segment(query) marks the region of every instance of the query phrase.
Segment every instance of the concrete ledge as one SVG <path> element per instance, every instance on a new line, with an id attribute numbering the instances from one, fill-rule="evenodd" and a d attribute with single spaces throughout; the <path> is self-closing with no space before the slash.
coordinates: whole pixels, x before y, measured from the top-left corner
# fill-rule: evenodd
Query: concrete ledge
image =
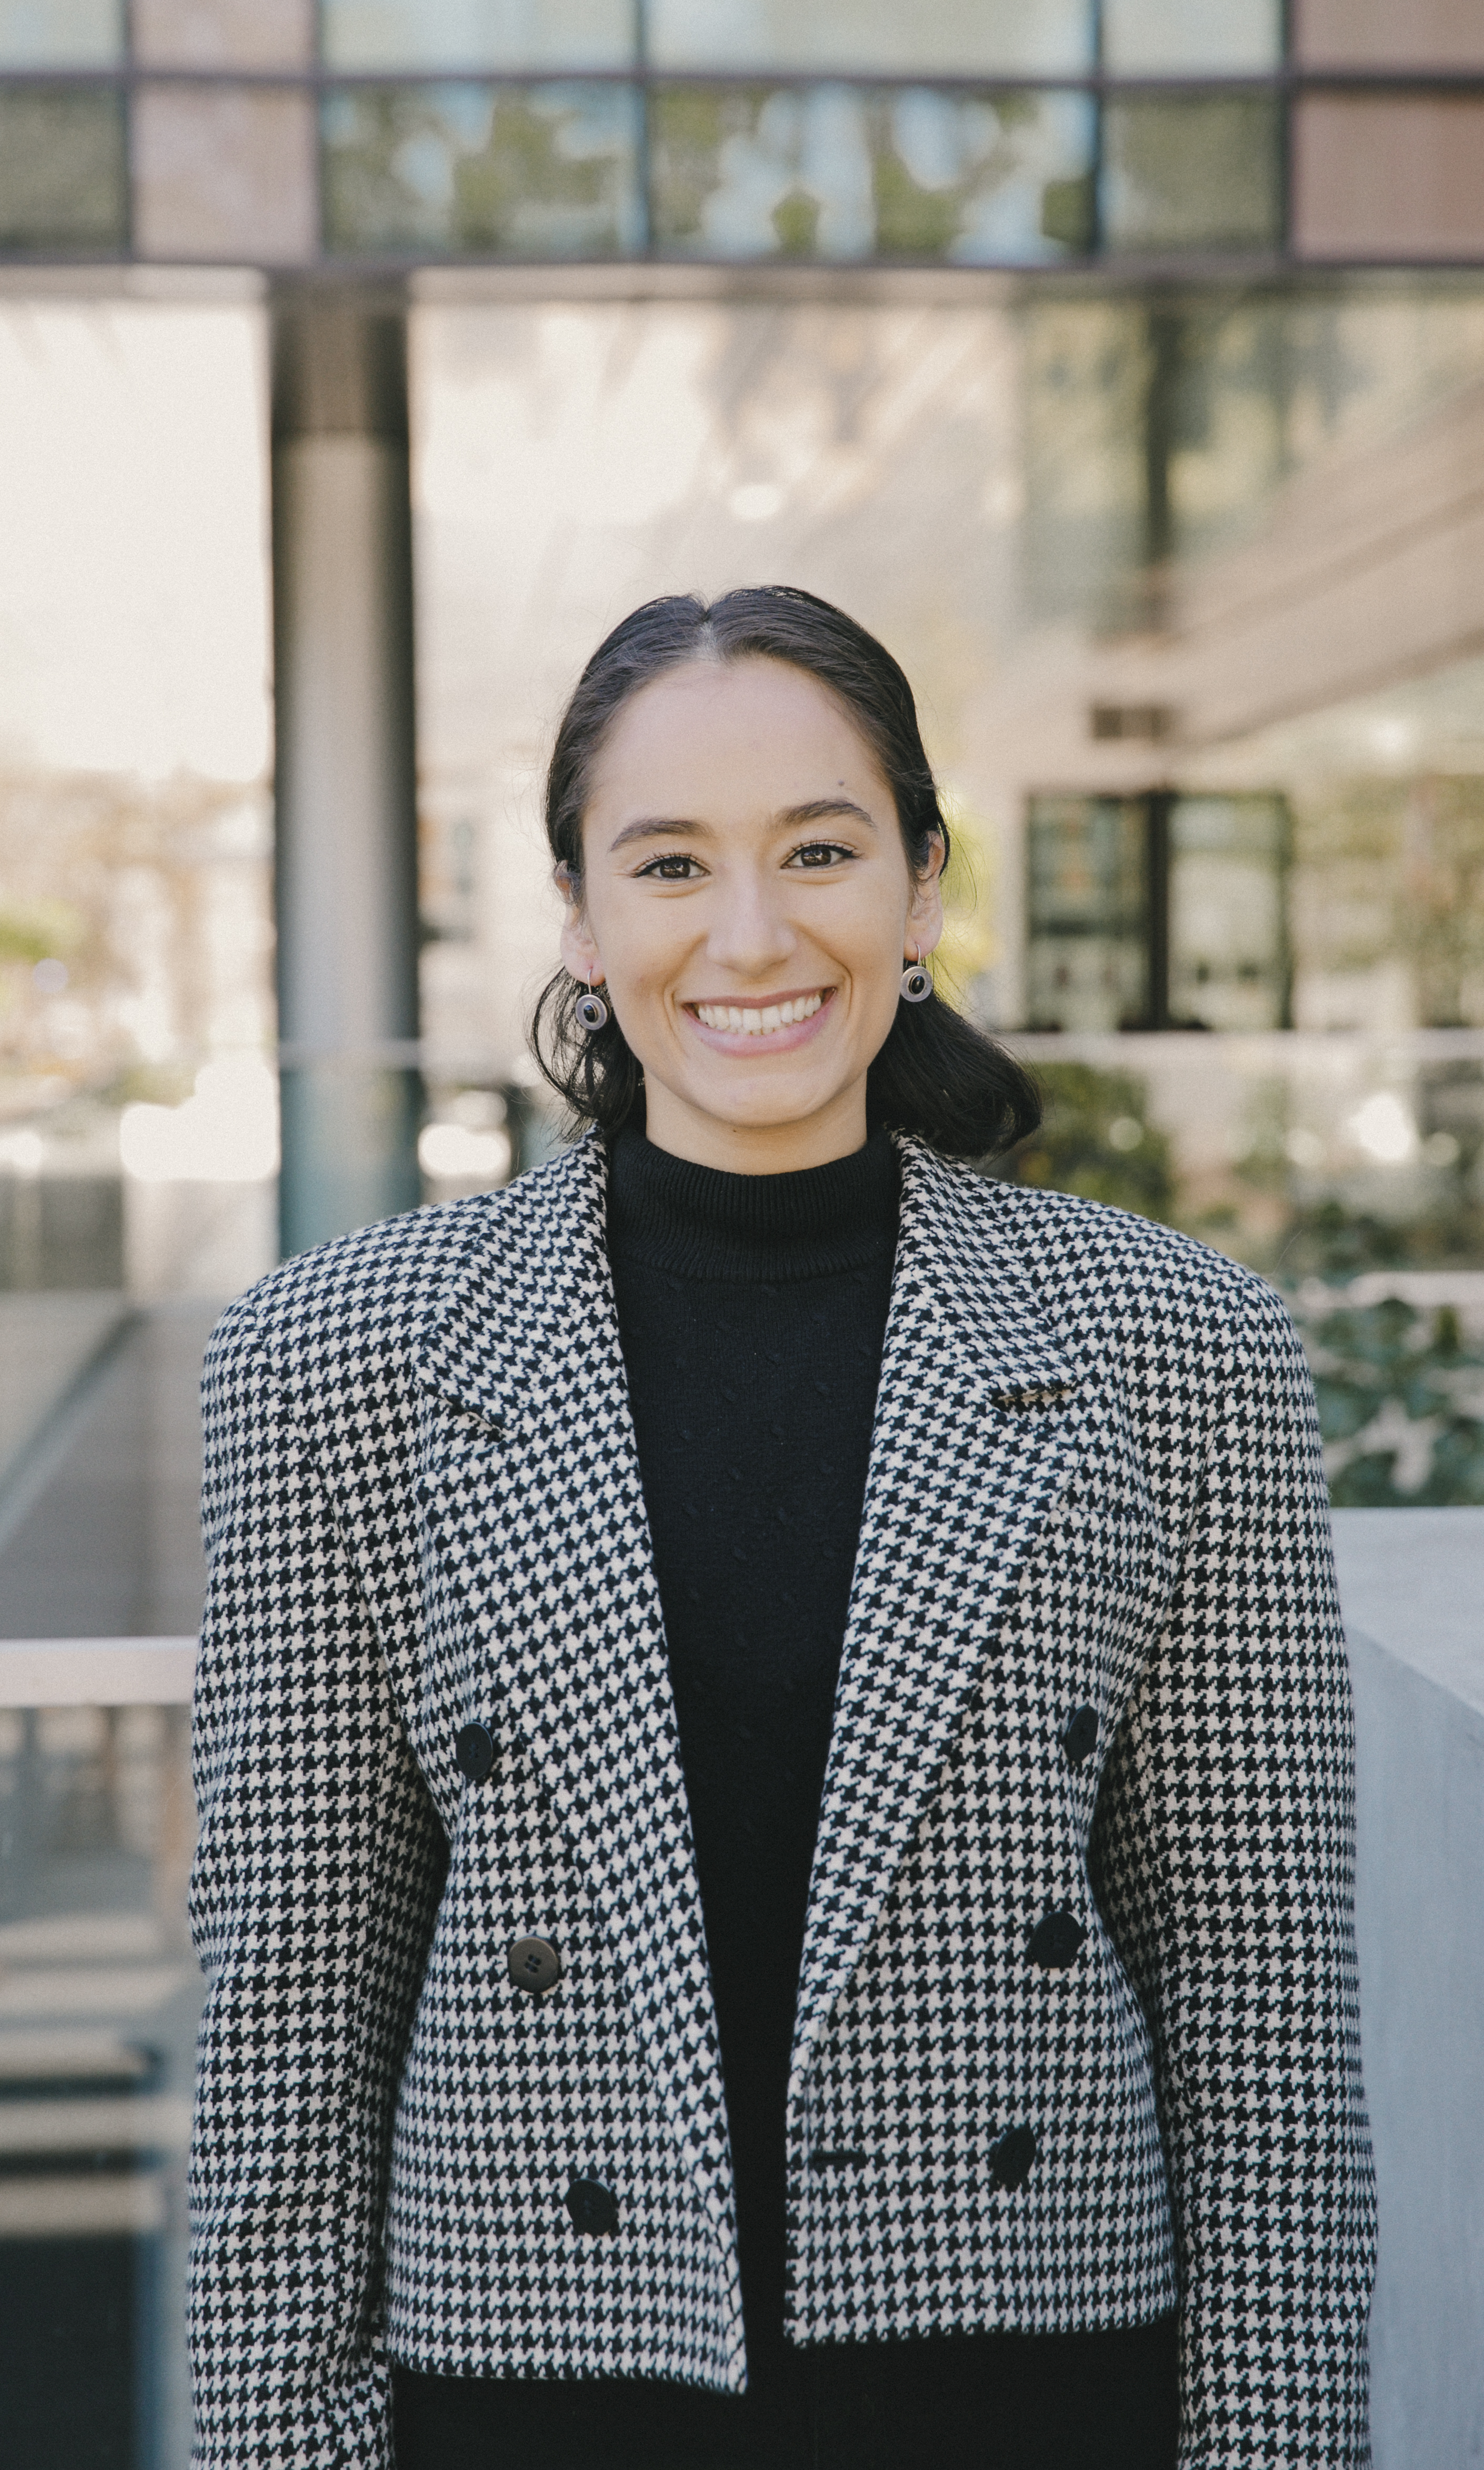
<path id="1" fill-rule="evenodd" d="M 1484 2460 L 1484 1509 L 1337 1511 L 1333 1524 L 1357 1710 L 1357 1908 L 1365 2078 L 1377 2152 L 1380 2228 L 1380 2268 L 1371 2322 L 1375 2470 L 1452 2470 Z"/>

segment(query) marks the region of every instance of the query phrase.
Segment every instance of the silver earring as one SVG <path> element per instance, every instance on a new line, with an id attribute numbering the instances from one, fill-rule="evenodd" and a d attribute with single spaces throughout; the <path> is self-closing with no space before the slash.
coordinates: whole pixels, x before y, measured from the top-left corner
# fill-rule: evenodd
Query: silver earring
<path id="1" fill-rule="evenodd" d="M 902 1000 L 915 1004 L 922 1002 L 933 991 L 933 982 L 929 972 L 922 963 L 920 948 L 918 946 L 915 962 L 904 969 L 900 983 L 900 992 Z"/>
<path id="2" fill-rule="evenodd" d="M 576 1020 L 590 1037 L 594 1036 L 606 1026 L 610 1017 L 609 1007 L 593 990 L 592 972 L 590 967 L 588 991 L 578 999 L 574 1008 Z"/>

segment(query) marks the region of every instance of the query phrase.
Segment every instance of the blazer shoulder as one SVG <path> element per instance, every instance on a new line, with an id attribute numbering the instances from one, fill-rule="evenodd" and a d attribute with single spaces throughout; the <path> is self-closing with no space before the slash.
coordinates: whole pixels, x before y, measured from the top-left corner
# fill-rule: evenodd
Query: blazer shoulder
<path id="1" fill-rule="evenodd" d="M 475 1265 L 498 1283 L 503 1256 L 526 1262 L 555 1216 L 555 1195 L 573 1153 L 568 1152 L 495 1192 L 406 1212 L 359 1228 L 284 1262 L 233 1301 L 216 1326 L 207 1354 L 208 1369 L 242 1349 L 262 1351 L 290 1386 L 308 1373 L 320 1380 L 337 1364 L 344 1372 L 370 1366 L 395 1377 L 419 1333 L 436 1319 Z"/>
<path id="2" fill-rule="evenodd" d="M 1265 1352 L 1276 1341 L 1282 1348 L 1298 1342 L 1287 1307 L 1278 1292 L 1254 1270 L 1178 1229 L 1103 1202 L 1041 1187 L 980 1178 L 987 1213 L 993 1217 L 1002 1240 L 1009 1239 L 1055 1318 L 1089 1337 L 1177 1335 L 1193 1348 Z"/>

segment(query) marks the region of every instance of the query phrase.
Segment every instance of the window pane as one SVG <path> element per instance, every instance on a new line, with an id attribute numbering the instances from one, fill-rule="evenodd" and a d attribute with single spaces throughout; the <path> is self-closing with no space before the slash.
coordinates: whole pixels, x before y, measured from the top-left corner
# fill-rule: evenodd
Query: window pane
<path id="1" fill-rule="evenodd" d="M 325 64 L 332 69 L 365 70 L 601 68 L 629 66 L 634 58 L 634 0 L 321 0 L 321 38 Z"/>
<path id="2" fill-rule="evenodd" d="M 1206 96 L 1181 99 L 1128 98 L 1109 102 L 1105 111 L 1101 228 L 1109 247 L 1129 249 L 1191 248 L 1236 249 L 1273 245 L 1280 238 L 1279 118 L 1275 103 L 1264 96 Z"/>
<path id="3" fill-rule="evenodd" d="M 1170 1013 L 1172 1023 L 1238 1033 L 1277 1029 L 1287 1021 L 1288 972 L 1285 922 L 1288 821 L 1286 804 L 1280 797 L 1206 797 L 1175 799 L 1171 817 L 1170 960 Z"/>
<path id="4" fill-rule="evenodd" d="M 197 86 L 150 82 L 136 87 L 131 127 L 134 247 L 140 255 L 160 259 L 236 259 L 252 265 L 305 262 L 316 255 L 319 242 L 314 100 L 302 91 L 212 83 Z"/>
<path id="5" fill-rule="evenodd" d="M 123 249 L 128 230 L 122 100 L 115 92 L 39 87 L 0 91 L 0 248 L 51 250 Z"/>
<path id="6" fill-rule="evenodd" d="M 1133 798 L 1033 798 L 1029 815 L 1027 995 L 1031 1026 L 1082 1033 L 1117 1030 L 1138 1024 L 1148 1011 L 1148 986 L 1146 830 L 1142 802 Z"/>
<path id="7" fill-rule="evenodd" d="M 936 258 L 947 263 L 1032 263 L 1057 259 L 1090 245 L 1093 195 L 1093 119 L 1088 100 L 1078 95 L 962 95 L 916 86 L 893 93 L 823 85 L 800 89 L 671 87 L 656 91 L 650 122 L 656 245 L 668 254 L 720 258 Z"/>
<path id="8" fill-rule="evenodd" d="M 636 250 L 642 244 L 638 176 L 638 101 L 631 88 L 564 82 L 517 89 L 457 84 L 342 93 L 327 99 L 323 118 L 326 245 L 333 250 L 460 252 L 519 258 L 605 258 Z"/>
<path id="9" fill-rule="evenodd" d="M 1103 0 L 1103 49 L 1105 65 L 1116 73 L 1235 73 L 1277 67 L 1283 54 L 1281 0 Z"/>
<path id="10" fill-rule="evenodd" d="M 131 0 L 129 14 L 131 56 L 136 66 L 218 68 L 227 66 L 261 69 L 312 67 L 314 57 L 314 0 L 253 0 L 249 9 L 239 0 Z"/>
<path id="11" fill-rule="evenodd" d="M 920 0 L 911 9 L 893 0 L 649 0 L 648 53 L 654 66 L 669 69 L 761 70 L 810 69 L 904 74 L 1029 74 L 1078 72 L 1093 62 L 1091 0 Z"/>
<path id="12" fill-rule="evenodd" d="M 0 0 L 0 67 L 66 67 L 111 66 L 121 62 L 124 55 L 123 0 Z"/>

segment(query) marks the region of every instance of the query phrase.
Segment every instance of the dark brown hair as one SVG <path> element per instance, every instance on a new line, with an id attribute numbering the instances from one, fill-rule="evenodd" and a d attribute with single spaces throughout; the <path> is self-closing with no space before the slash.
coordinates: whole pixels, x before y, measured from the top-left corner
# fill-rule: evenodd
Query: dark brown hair
<path id="1" fill-rule="evenodd" d="M 582 826 L 595 760 L 614 719 L 631 697 L 660 675 L 685 663 L 764 657 L 785 662 L 814 677 L 837 697 L 870 748 L 893 795 L 909 866 L 918 878 L 930 863 L 935 835 L 948 850 L 948 834 L 907 677 L 892 655 L 859 624 L 826 602 L 795 587 L 772 586 L 735 590 L 708 605 L 694 595 L 671 595 L 643 604 L 611 633 L 588 663 L 561 721 L 546 780 L 545 821 L 549 847 L 580 899 L 583 870 Z M 918 1005 L 903 1004 L 867 1079 L 870 1124 L 916 1132 L 943 1154 L 978 1159 L 1002 1153 L 1037 1127 L 1041 1110 L 1035 1086 L 1019 1063 L 934 993 Z M 590 1037 L 576 1023 L 574 1008 L 586 989 L 561 969 L 543 990 L 532 1025 L 532 1048 L 545 1079 L 567 1101 L 576 1118 L 610 1133 L 642 1115 L 642 1074 L 611 1011 L 607 1026 Z"/>

